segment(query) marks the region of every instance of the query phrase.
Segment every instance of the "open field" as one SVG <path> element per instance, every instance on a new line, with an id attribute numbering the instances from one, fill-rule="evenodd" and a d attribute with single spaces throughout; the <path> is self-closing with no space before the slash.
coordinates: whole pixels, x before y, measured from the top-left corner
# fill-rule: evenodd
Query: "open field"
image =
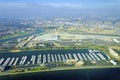
<path id="1" fill-rule="evenodd" d="M 31 32 L 21 32 L 17 33 L 5 36 L 1 36 L 0 39 L 1 40 L 12 38 L 19 36 L 27 35 L 28 34 L 33 33 Z"/>

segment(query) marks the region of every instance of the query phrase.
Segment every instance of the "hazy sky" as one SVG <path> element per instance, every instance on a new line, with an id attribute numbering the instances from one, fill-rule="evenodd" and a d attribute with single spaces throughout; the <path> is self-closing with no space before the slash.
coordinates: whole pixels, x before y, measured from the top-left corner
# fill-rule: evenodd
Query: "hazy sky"
<path id="1" fill-rule="evenodd" d="M 14 16 L 12 17 L 19 16 L 27 16 L 25 17 L 34 16 L 64 16 L 80 16 L 84 15 L 91 16 L 107 16 L 105 15 L 112 16 L 120 16 L 120 0 L 0 0 L 0 16 Z"/>

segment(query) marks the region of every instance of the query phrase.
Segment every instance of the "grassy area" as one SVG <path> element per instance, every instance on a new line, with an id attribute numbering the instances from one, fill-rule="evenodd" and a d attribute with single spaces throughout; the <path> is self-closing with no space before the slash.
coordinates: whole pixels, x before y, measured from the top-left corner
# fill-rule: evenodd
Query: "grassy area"
<path id="1" fill-rule="evenodd" d="M 11 50 L 10 52 L 16 53 L 17 52 L 21 52 L 21 50 Z"/>
<path id="2" fill-rule="evenodd" d="M 16 72 L 17 73 L 7 72 L 8 73 L 5 72 L 1 73 L 0 76 L 9 75 L 14 75 L 25 74 L 30 73 L 43 72 L 56 71 L 64 70 L 62 71 L 67 70 L 72 70 L 85 69 L 93 69 L 106 68 L 120 68 L 120 65 L 112 66 L 114 65 L 107 65 L 105 66 L 89 66 L 75 67 L 58 67 L 49 69 L 47 68 L 42 69 L 37 67 L 36 69 L 35 67 L 35 70 L 30 71 Z"/>
<path id="3" fill-rule="evenodd" d="M 75 27 L 72 26 L 70 27 L 66 30 L 68 33 L 81 33 L 94 34 L 102 34 L 100 35 L 105 34 L 115 34 L 117 32 L 114 30 L 106 29 L 95 27 L 90 28 L 88 27 L 84 27 L 86 26 L 81 27 L 73 26 Z M 62 30 L 64 30 L 63 28 Z"/>
<path id="4" fill-rule="evenodd" d="M 17 33 L 4 36 L 1 36 L 0 39 L 1 40 L 7 39 L 19 36 L 26 35 L 31 33 L 33 32 L 19 32 Z"/>

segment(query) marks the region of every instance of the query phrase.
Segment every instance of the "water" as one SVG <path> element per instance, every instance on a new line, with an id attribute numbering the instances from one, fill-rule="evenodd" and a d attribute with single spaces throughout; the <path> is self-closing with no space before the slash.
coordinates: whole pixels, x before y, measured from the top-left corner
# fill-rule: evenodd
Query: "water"
<path id="1" fill-rule="evenodd" d="M 100 51 L 96 52 L 93 53 L 89 52 L 89 49 L 75 49 L 71 50 L 43 50 L 31 51 L 27 51 L 12 53 L 10 52 L 0 53 L 0 62 L 3 58 L 5 60 L 1 62 L 0 65 L 9 65 L 13 58 L 14 58 L 13 63 L 12 61 L 11 65 L 14 65 L 14 63 L 18 57 L 19 59 L 17 62 L 17 64 L 15 64 L 16 66 L 21 65 L 21 60 L 22 62 L 24 58 L 24 60 L 25 60 L 23 64 L 22 65 L 28 65 L 29 62 L 29 66 L 31 64 L 35 64 L 44 63 L 53 62 L 66 61 L 67 59 L 68 57 L 68 59 L 85 60 L 89 61 L 90 59 L 92 60 L 96 59 L 95 60 L 97 61 L 102 60 L 106 59 L 104 60 L 109 60 L 109 59 L 106 54 L 102 53 L 104 52 L 98 52 Z M 40 58 L 40 61 L 38 58 L 38 56 L 42 56 Z M 77 58 L 74 57 L 73 54 L 77 56 Z M 98 54 L 101 54 L 101 56 L 98 56 Z M 78 55 L 78 54 L 82 56 L 81 57 L 79 56 Z M 26 56 L 26 59 L 23 57 Z M 90 55 L 87 54 L 91 54 L 91 57 Z M 88 55 L 90 58 L 89 60 Z M 92 58 L 93 56 L 94 58 L 94 59 Z M 63 58 L 62 56 L 63 54 Z M 38 59 L 39 61 L 38 63 Z"/>
<path id="2" fill-rule="evenodd" d="M 108 68 L 104 69 L 87 69 L 71 70 L 56 71 L 46 72 L 41 72 L 21 74 L 2 76 L 0 76 L 0 80 L 120 80 L 120 68 Z M 28 56 L 42 54 L 63 54 L 72 53 L 70 54 L 75 53 L 88 53 L 89 49 L 85 49 L 77 50 L 73 49 L 75 50 L 49 50 L 33 51 L 27 51 L 12 53 L 10 52 L 0 53 L 0 58 L 5 57 L 3 58 L 7 57 L 5 58 L 10 57 L 17 57 L 26 56 L 24 55 Z"/>
<path id="3" fill-rule="evenodd" d="M 46 72 L 42 72 L 30 73 L 26 74 L 12 75 L 4 76 L 0 77 L 0 80 L 120 80 L 120 68 L 105 68 L 107 69 L 103 68 L 105 69 L 89 69 L 73 70 L 68 70 L 60 71 Z"/>
<path id="4" fill-rule="evenodd" d="M 43 33 L 45 31 L 42 29 L 38 29 L 40 30 L 37 30 L 33 33 L 25 35 L 15 37 L 7 39 L 1 40 L 0 39 L 0 43 L 6 42 L 9 41 L 14 40 L 18 38 L 22 38 L 28 36 L 39 33 Z"/>

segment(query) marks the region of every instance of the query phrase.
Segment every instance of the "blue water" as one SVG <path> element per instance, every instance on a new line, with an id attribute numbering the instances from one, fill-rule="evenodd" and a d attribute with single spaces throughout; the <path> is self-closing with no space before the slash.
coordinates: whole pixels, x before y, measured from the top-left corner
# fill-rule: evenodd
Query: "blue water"
<path id="1" fill-rule="evenodd" d="M 38 30 L 37 30 L 34 32 L 30 34 L 19 36 L 7 39 L 1 40 L 0 39 L 0 43 L 6 42 L 12 40 L 14 40 L 18 38 L 22 38 L 28 36 L 39 33 L 41 33 L 45 32 L 44 29 L 40 29 Z"/>
<path id="2" fill-rule="evenodd" d="M 68 54 L 69 53 L 73 54 L 73 53 L 85 53 L 85 54 L 90 52 L 88 52 L 89 49 L 72 49 L 72 50 L 36 50 L 36 51 L 22 51 L 22 52 L 14 52 L 13 54 L 12 52 L 4 52 L 4 53 L 0 52 L 0 58 L 4 57 L 5 58 L 5 57 L 22 57 L 23 56 L 39 55 L 39 54 Z M 103 53 L 103 52 L 100 52 L 101 53 L 104 55 L 104 57 L 107 59 L 109 58 L 106 56 L 106 54 Z M 97 52 L 96 52 L 97 55 Z M 98 53 L 99 53 L 99 52 Z"/>
<path id="3" fill-rule="evenodd" d="M 50 72 L 42 72 L 30 73 L 24 74 L 12 75 L 2 76 L 1 75 L 0 80 L 120 80 L 120 68 L 108 68 L 104 69 L 87 69 L 71 70 L 56 71 Z M 27 55 L 29 56 L 35 54 L 33 55 L 42 54 L 46 54 L 50 53 L 51 54 L 56 54 L 60 53 L 58 54 L 73 53 L 87 53 L 88 51 L 88 49 L 84 49 L 80 50 L 49 50 L 33 51 L 27 51 L 15 53 L 6 52 L 4 53 L 0 53 L 0 57 L 6 57 L 10 56 L 8 57 L 16 56 L 14 57 L 19 56 L 19 57 L 22 56 Z"/>
<path id="4" fill-rule="evenodd" d="M 12 75 L 11 75 L 0 77 L 0 80 L 120 80 L 120 68 L 105 68 L 107 69 L 103 68 L 105 69 L 89 69 L 73 70 L 67 70 L 61 71 L 45 72 L 30 73 L 26 74 Z"/>
<path id="5" fill-rule="evenodd" d="M 12 63 L 11 65 L 12 65 L 18 56 L 19 59 L 15 65 L 18 66 L 19 66 L 21 61 L 23 57 L 24 56 L 28 57 L 27 58 L 24 63 L 24 65 L 25 65 L 30 62 L 29 66 L 30 65 L 32 64 L 31 60 L 33 55 L 36 56 L 34 62 L 34 64 L 38 64 L 37 59 L 38 61 L 38 56 L 41 55 L 40 62 L 43 63 L 44 63 L 44 59 L 46 64 L 47 63 L 50 62 L 63 61 L 67 59 L 62 60 L 64 59 L 59 55 L 63 55 L 65 59 L 65 55 L 71 54 L 71 58 L 73 58 L 74 60 L 73 54 L 76 54 L 77 57 L 78 52 L 81 56 L 83 59 L 82 59 L 79 57 L 78 61 L 79 60 L 85 60 L 89 61 L 91 59 L 88 59 L 87 56 L 85 56 L 86 55 L 89 53 L 92 54 L 92 53 L 89 52 L 89 49 L 74 49 L 72 50 L 43 50 L 29 51 L 15 52 L 17 53 L 7 52 L 3 52 L 5 53 L 0 52 L 0 59 L 4 58 L 4 60 L 0 65 L 5 65 L 3 64 L 7 62 L 6 61 L 9 57 L 10 59 L 6 65 L 8 65 L 12 59 L 12 58 L 16 58 L 15 59 Z M 102 55 L 103 55 L 106 60 L 109 60 L 109 56 L 108 58 L 107 55 L 102 52 L 94 52 L 94 55 L 96 55 L 100 53 Z M 99 59 L 100 60 L 103 60 L 100 56 L 94 60 L 98 60 Z M 53 59 L 54 59 L 53 61 L 51 56 L 50 55 L 48 60 L 48 54 L 51 55 L 53 55 Z M 85 58 L 86 57 L 86 58 L 87 59 L 83 58 L 83 56 L 84 55 Z M 68 56 L 68 59 L 70 59 L 70 56 Z M 88 54 L 89 58 L 90 56 Z M 95 57 L 93 55 L 91 56 Z M 47 58 L 44 57 L 45 55 L 46 57 Z M 93 59 L 91 57 L 92 61 Z M 56 59 L 55 57 L 56 54 Z M 82 56 L 81 54 L 83 54 Z"/>

